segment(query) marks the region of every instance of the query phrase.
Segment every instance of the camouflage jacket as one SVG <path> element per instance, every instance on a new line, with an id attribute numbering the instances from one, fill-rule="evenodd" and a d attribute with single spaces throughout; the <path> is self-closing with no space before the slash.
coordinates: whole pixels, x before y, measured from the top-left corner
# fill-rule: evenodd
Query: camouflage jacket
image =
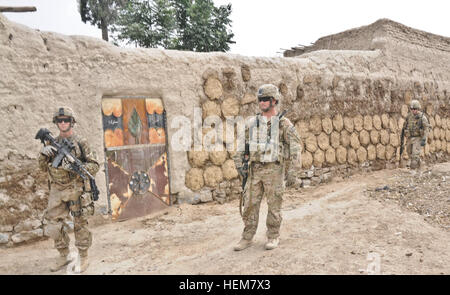
<path id="1" fill-rule="evenodd" d="M 77 135 L 73 135 L 67 139 L 73 143 L 74 149 L 70 152 L 83 163 L 87 171 L 94 176 L 98 172 L 99 168 L 99 164 L 95 155 L 88 144 L 87 140 Z M 81 177 L 75 173 L 67 171 L 60 167 L 56 168 L 52 168 L 52 163 L 54 156 L 50 158 L 40 153 L 38 158 L 39 166 L 41 170 L 48 173 L 51 182 L 64 185 L 76 181 L 81 181 Z M 59 136 L 55 138 L 58 143 L 61 143 L 63 138 Z"/>
<path id="2" fill-rule="evenodd" d="M 245 132 L 245 143 L 249 148 L 249 152 L 250 162 L 268 163 L 269 162 L 278 162 L 282 165 L 285 161 L 289 161 L 289 166 L 296 169 L 301 169 L 301 149 L 300 138 L 296 129 L 289 119 L 282 117 L 277 125 L 278 119 L 277 115 L 274 120 L 267 120 L 263 115 L 258 115 L 246 125 Z M 245 151 L 238 151 L 232 156 L 237 169 L 242 168 Z M 273 127 L 271 122 L 274 122 Z"/>
<path id="3" fill-rule="evenodd" d="M 424 112 L 420 112 L 416 115 L 409 113 L 404 123 L 403 128 L 405 132 L 406 137 L 420 137 L 424 139 L 426 139 L 430 128 L 431 127 L 426 116 L 422 113 Z"/>

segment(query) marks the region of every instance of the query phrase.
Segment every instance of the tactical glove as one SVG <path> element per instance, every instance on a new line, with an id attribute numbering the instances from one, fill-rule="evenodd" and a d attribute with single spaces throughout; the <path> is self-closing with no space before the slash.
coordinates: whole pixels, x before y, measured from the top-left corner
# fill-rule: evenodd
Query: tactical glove
<path id="1" fill-rule="evenodd" d="M 54 156 L 54 155 L 57 150 L 56 148 L 50 145 L 46 145 L 48 146 L 43 146 L 40 153 L 50 158 L 50 157 Z"/>
<path id="2" fill-rule="evenodd" d="M 426 139 L 422 139 L 420 143 L 420 144 L 422 147 L 425 146 L 426 142 Z"/>

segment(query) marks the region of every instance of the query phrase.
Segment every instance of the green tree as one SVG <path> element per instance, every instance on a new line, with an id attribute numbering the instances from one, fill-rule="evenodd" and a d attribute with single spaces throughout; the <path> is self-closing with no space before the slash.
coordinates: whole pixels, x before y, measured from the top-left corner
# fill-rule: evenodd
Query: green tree
<path id="1" fill-rule="evenodd" d="M 118 13 L 120 8 L 128 1 L 124 0 L 78 0 L 79 7 L 79 11 L 81 16 L 82 21 L 85 23 L 89 22 L 97 27 L 102 30 L 102 39 L 108 42 L 108 28 L 115 23 L 118 17 Z"/>
<path id="2" fill-rule="evenodd" d="M 173 47 L 173 35 L 176 25 L 174 17 L 175 13 L 173 8 L 170 4 L 169 0 L 156 0 L 154 1 L 129 1 L 127 5 L 121 11 L 120 17 L 114 29 L 117 33 L 116 40 L 124 41 L 135 44 L 142 47 L 156 47 L 160 46 L 165 48 L 169 48 Z"/>
<path id="3" fill-rule="evenodd" d="M 125 8 L 121 12 L 118 20 L 114 28 L 117 33 L 115 39 L 122 42 L 131 43 L 144 47 L 162 47 L 168 49 L 186 50 L 207 52 L 212 51 L 226 51 L 230 49 L 229 45 L 236 42 L 232 41 L 234 35 L 230 30 L 231 24 L 230 15 L 232 11 L 231 4 L 215 7 L 212 0 L 130 0 Z"/>
<path id="4" fill-rule="evenodd" d="M 186 29 L 188 28 L 189 24 L 189 9 L 192 4 L 192 0 L 178 0 L 176 1 L 171 1 L 172 4 L 175 10 L 176 30 L 176 38 L 174 48 L 182 50 L 188 48 L 184 45 L 189 42 L 188 37 L 186 33 Z"/>

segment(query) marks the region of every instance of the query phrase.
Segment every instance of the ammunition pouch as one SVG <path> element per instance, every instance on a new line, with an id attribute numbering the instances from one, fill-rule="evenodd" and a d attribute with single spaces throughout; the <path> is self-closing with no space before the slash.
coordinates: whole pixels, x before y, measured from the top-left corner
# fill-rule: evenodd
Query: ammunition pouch
<path id="1" fill-rule="evenodd" d="M 286 155 L 285 149 L 283 144 L 279 142 L 270 142 L 268 143 L 259 143 L 253 144 L 251 142 L 250 161 L 254 162 L 267 163 L 271 163 L 276 162 L 283 163 L 285 159 Z"/>
<path id="2" fill-rule="evenodd" d="M 48 167 L 49 165 L 48 171 L 49 177 L 51 180 L 51 182 L 54 182 L 61 185 L 66 185 L 74 181 L 77 177 L 78 176 L 74 173 L 69 171 L 67 171 L 61 168 L 53 168 L 49 162 Z"/>

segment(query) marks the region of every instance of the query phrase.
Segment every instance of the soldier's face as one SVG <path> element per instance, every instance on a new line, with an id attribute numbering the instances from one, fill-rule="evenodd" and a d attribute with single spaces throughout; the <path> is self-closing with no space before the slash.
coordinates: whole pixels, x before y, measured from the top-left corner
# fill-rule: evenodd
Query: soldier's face
<path id="1" fill-rule="evenodd" d="M 266 112 L 270 110 L 274 104 L 273 99 L 271 98 L 269 99 L 259 99 L 259 105 L 260 109 L 262 112 Z"/>
<path id="2" fill-rule="evenodd" d="M 71 118 L 66 116 L 56 117 L 56 122 L 58 129 L 62 132 L 66 132 L 70 130 L 72 126 L 71 125 Z"/>
<path id="3" fill-rule="evenodd" d="M 412 113 L 415 115 L 417 115 L 419 111 L 419 109 L 415 108 L 411 108 Z"/>

